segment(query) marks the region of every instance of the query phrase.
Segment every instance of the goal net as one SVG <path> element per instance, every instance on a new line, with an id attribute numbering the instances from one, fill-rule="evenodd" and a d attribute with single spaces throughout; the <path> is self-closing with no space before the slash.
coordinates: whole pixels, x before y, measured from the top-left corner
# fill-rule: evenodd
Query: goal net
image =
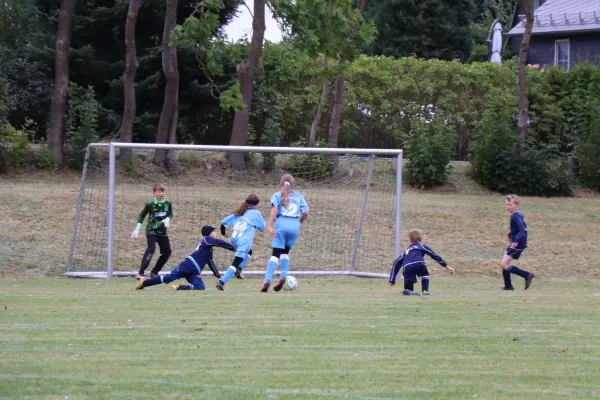
<path id="1" fill-rule="evenodd" d="M 173 218 L 167 231 L 173 252 L 162 272 L 168 272 L 194 251 L 201 237 L 201 226 L 209 224 L 219 228 L 221 220 L 238 208 L 248 195 L 254 193 L 260 198 L 259 210 L 268 221 L 271 195 L 279 190 L 279 179 L 285 173 L 291 173 L 295 179 L 295 189 L 304 195 L 310 209 L 310 217 L 302 226 L 294 248 L 290 253 L 290 273 L 296 275 L 352 275 L 387 277 L 394 258 L 400 253 L 402 164 L 402 150 L 214 146 L 133 144 L 129 143 L 104 143 L 89 145 L 83 171 L 66 276 L 85 277 L 133 276 L 137 273 L 146 247 L 145 229 L 147 218 L 138 238 L 134 240 L 130 237 L 144 204 L 153 198 L 152 186 L 160 182 L 166 186 L 166 198 L 172 203 Z M 270 257 L 272 238 L 266 230 L 255 235 L 251 260 L 244 269 L 245 275 L 263 275 Z M 223 272 L 233 260 L 233 253 L 215 247 L 213 260 Z M 246 168 L 242 170 L 233 168 L 229 156 L 234 153 L 243 153 Z M 169 168 L 154 163 L 157 152 L 171 160 Z M 122 165 L 118 156 L 126 151 L 131 155 L 131 162 Z M 161 253 L 158 246 L 147 271 L 151 270 Z M 211 274 L 207 267 L 203 273 Z"/>

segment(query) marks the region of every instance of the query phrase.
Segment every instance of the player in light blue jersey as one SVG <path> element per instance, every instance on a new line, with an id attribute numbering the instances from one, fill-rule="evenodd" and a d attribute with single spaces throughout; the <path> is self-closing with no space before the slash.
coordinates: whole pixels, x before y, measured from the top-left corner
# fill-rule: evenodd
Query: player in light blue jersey
<path id="1" fill-rule="evenodd" d="M 285 283 L 289 267 L 289 252 L 293 247 L 299 233 L 301 225 L 308 217 L 309 213 L 309 208 L 305 199 L 301 193 L 294 191 L 294 178 L 289 174 L 284 174 L 280 180 L 280 191 L 273 194 L 271 201 L 272 206 L 267 225 L 269 232 L 273 236 L 272 249 L 272 255 L 267 265 L 267 269 L 264 282 L 260 292 L 268 292 L 276 268 L 280 260 L 280 278 L 272 289 L 279 292 L 283 287 Z"/>
<path id="2" fill-rule="evenodd" d="M 260 211 L 255 208 L 259 203 L 259 199 L 257 195 L 251 193 L 238 209 L 221 221 L 221 233 L 224 237 L 228 237 L 226 233 L 226 227 L 232 227 L 231 240 L 233 245 L 236 249 L 236 253 L 235 258 L 223 277 L 219 281 L 216 286 L 219 290 L 224 291 L 225 284 L 234 276 L 239 279 L 244 279 L 241 270 L 248 262 L 252 253 L 252 246 L 256 229 L 263 233 L 266 223 Z"/>

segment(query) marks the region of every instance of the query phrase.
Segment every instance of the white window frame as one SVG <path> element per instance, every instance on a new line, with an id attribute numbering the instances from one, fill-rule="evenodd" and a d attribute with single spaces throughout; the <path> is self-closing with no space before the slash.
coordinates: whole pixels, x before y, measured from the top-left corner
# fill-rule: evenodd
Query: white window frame
<path id="1" fill-rule="evenodd" d="M 568 39 L 562 39 L 560 40 L 556 40 L 555 42 L 554 55 L 554 64 L 556 67 L 560 67 L 559 62 L 562 60 L 559 60 L 559 46 L 563 44 L 567 44 L 568 45 L 567 50 L 567 61 L 566 59 L 567 64 L 565 70 L 569 72 L 570 64 L 570 40 Z"/>

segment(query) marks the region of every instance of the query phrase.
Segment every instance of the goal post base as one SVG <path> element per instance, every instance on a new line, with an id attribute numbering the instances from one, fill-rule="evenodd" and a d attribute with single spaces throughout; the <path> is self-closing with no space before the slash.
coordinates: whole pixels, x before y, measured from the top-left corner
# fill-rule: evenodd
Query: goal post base
<path id="1" fill-rule="evenodd" d="M 388 274 L 379 273 L 359 272 L 337 271 L 330 271 L 322 270 L 308 271 L 291 271 L 287 274 L 295 276 L 348 276 L 372 278 L 389 278 Z M 87 271 L 85 272 L 72 272 L 64 273 L 64 277 L 73 278 L 106 279 L 108 278 L 108 273 L 105 271 Z M 266 270 L 249 270 L 247 271 L 243 271 L 244 276 L 256 278 L 262 277 L 266 274 Z M 112 277 L 134 277 L 137 275 L 137 271 L 114 271 Z M 203 271 L 201 276 L 206 277 L 214 277 L 211 271 Z M 159 275 L 165 275 L 169 272 L 161 271 Z M 275 273 L 274 276 L 279 276 L 279 273 Z M 223 274 L 226 271 L 219 271 Z"/>

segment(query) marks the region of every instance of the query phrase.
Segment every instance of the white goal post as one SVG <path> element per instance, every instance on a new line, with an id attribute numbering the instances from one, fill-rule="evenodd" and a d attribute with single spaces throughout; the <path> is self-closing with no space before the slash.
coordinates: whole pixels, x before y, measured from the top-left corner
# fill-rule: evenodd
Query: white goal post
<path id="1" fill-rule="evenodd" d="M 166 197 L 172 204 L 174 214 L 168 233 L 173 252 L 162 272 L 168 272 L 195 249 L 202 225 L 220 226 L 220 221 L 238 207 L 250 193 L 257 194 L 261 201 L 257 209 L 268 219 L 271 195 L 279 190 L 279 178 L 285 173 L 291 173 L 296 179 L 295 190 L 304 194 L 310 209 L 310 217 L 303 225 L 294 249 L 290 253 L 290 275 L 348 275 L 368 277 L 387 277 L 393 260 L 400 255 L 402 195 L 402 149 L 368 149 L 143 144 L 111 142 L 90 144 L 86 151 L 65 277 L 109 278 L 116 276 L 135 276 L 147 244 L 143 231 L 135 241 L 129 238 L 144 204 L 152 198 L 152 185 L 162 182 L 166 187 Z M 267 262 L 271 255 L 271 236 L 267 233 L 256 232 L 251 261 L 244 269 L 245 276 L 264 275 Z M 215 248 L 214 253 L 215 261 L 220 270 L 225 270 L 233 259 L 233 253 Z M 246 168 L 242 170 L 232 168 L 228 154 L 243 152 Z M 157 152 L 173 161 L 169 169 L 155 163 Z M 132 161 L 122 164 L 117 157 L 125 148 Z M 160 254 L 158 246 L 147 272 L 151 270 Z M 208 267 L 202 274 L 210 274 Z"/>

